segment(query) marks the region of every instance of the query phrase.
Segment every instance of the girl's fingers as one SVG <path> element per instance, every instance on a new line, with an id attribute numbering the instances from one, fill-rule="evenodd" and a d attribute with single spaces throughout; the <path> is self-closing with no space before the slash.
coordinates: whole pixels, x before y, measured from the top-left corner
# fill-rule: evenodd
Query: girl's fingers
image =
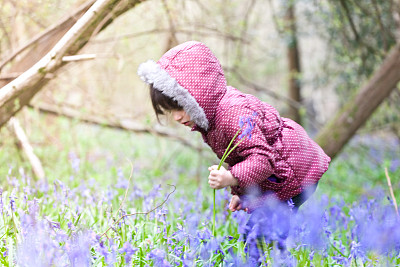
<path id="1" fill-rule="evenodd" d="M 213 170 L 217 170 L 218 169 L 218 165 L 213 165 L 209 167 L 208 166 L 208 170 L 211 172 Z"/>

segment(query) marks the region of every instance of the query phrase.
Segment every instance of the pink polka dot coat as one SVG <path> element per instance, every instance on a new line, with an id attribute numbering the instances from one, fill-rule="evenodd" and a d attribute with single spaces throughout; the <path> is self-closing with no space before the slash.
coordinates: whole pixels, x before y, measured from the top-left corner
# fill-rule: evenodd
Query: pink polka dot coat
<path id="1" fill-rule="evenodd" d="M 259 203 L 266 196 L 274 195 L 281 200 L 287 200 L 301 193 L 307 186 L 315 184 L 328 169 L 330 159 L 318 145 L 310 138 L 302 127 L 290 119 L 281 117 L 275 108 L 251 95 L 243 93 L 232 87 L 226 85 L 224 73 L 218 60 L 206 45 L 198 42 L 190 41 L 177 46 L 165 53 L 157 63 L 151 60 L 141 64 L 138 70 L 139 77 L 166 95 L 176 100 L 196 124 L 192 130 L 201 132 L 205 142 L 209 145 L 219 158 L 221 158 L 230 141 L 238 130 L 240 117 L 247 117 L 256 112 L 258 116 L 254 117 L 255 126 L 252 132 L 252 137 L 243 141 L 229 156 L 226 161 L 233 176 L 238 179 L 238 186 L 232 187 L 232 193 L 241 196 L 255 189 L 262 193 L 267 193 L 263 197 L 259 197 Z M 272 175 L 276 176 L 275 180 L 267 179 Z M 236 138 L 235 143 L 240 140 Z"/>

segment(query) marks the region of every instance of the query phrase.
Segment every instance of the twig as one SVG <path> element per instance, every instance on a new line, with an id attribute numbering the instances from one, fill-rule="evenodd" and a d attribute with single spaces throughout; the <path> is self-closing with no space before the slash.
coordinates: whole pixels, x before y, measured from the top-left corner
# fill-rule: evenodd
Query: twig
<path id="1" fill-rule="evenodd" d="M 354 22 L 351 16 L 350 10 L 348 6 L 347 5 L 345 0 L 340 0 L 340 4 L 341 4 L 345 12 L 346 17 L 350 25 L 350 27 L 354 35 L 356 41 L 360 40 L 360 36 L 357 30 Z"/>
<path id="2" fill-rule="evenodd" d="M 399 213 L 397 205 L 396 198 L 395 198 L 392 186 L 390 177 L 389 176 L 387 168 L 385 166 L 385 173 L 387 180 L 389 188 L 390 193 L 393 200 L 393 204 L 395 208 L 397 215 L 400 216 Z"/>
<path id="3" fill-rule="evenodd" d="M 127 159 L 131 165 L 131 170 L 130 175 L 128 181 L 128 185 L 125 192 L 124 198 L 121 203 L 116 213 L 118 216 L 118 212 L 121 210 L 122 206 L 124 203 L 126 199 L 127 194 L 129 189 L 130 183 L 133 173 L 133 167 L 134 169 L 132 162 L 128 159 Z"/>
<path id="4" fill-rule="evenodd" d="M 169 193 L 163 202 L 157 206 L 150 210 L 146 212 L 140 212 L 128 214 L 126 214 L 122 216 L 116 221 L 115 221 L 113 225 L 109 226 L 109 227 L 104 233 L 100 235 L 100 238 L 102 238 L 111 228 L 124 218 L 129 216 L 138 215 L 147 215 L 154 211 L 165 204 L 169 197 L 169 196 L 175 192 L 176 188 L 174 185 L 168 184 L 170 186 L 174 187 L 173 191 Z"/>

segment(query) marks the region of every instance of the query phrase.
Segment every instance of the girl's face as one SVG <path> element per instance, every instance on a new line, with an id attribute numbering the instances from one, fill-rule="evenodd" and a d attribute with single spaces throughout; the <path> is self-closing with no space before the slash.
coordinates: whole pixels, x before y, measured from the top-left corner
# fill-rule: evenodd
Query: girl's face
<path id="1" fill-rule="evenodd" d="M 179 123 L 185 126 L 192 128 L 195 124 L 191 119 L 189 115 L 183 110 L 172 110 L 171 113 L 174 120 Z"/>

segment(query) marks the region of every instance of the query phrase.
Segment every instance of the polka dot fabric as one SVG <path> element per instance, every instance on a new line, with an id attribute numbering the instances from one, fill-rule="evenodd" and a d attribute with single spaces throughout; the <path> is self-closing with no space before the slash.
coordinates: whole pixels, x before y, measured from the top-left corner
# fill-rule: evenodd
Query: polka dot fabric
<path id="1" fill-rule="evenodd" d="M 192 41 L 182 44 L 168 51 L 157 63 L 174 79 L 193 96 L 205 113 L 209 126 L 207 131 L 197 126 L 192 129 L 201 132 L 204 140 L 220 158 L 231 140 L 239 128 L 238 124 L 240 116 L 251 116 L 254 112 L 258 114 L 255 118 L 255 126 L 252 132 L 252 137 L 243 141 L 230 155 L 226 161 L 233 176 L 237 178 L 239 185 L 232 188 L 232 194 L 242 195 L 248 194 L 255 189 L 264 196 L 257 199 L 262 202 L 266 195 L 272 195 L 282 200 L 287 200 L 299 194 L 308 186 L 316 183 L 328 169 L 330 159 L 318 145 L 310 138 L 302 127 L 290 119 L 280 117 L 279 113 L 273 107 L 251 95 L 243 93 L 232 87 L 227 87 L 223 71 L 218 60 L 204 44 Z M 278 181 L 271 181 L 267 178 L 274 174 Z M 235 143 L 240 140 L 236 138 Z"/>

